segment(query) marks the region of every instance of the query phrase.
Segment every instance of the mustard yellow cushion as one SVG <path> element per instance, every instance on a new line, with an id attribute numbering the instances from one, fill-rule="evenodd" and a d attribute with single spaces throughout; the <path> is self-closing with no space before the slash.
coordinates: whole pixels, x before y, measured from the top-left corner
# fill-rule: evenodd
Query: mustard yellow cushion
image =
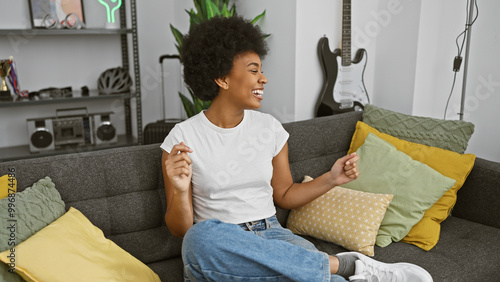
<path id="1" fill-rule="evenodd" d="M 2 202 L 6 205 L 6 211 L 8 214 L 8 205 L 16 204 L 8 201 L 9 199 L 13 199 L 10 201 L 15 201 L 15 195 L 11 195 L 17 192 L 17 182 L 16 178 L 11 175 L 4 175 L 0 177 L 0 199 L 8 198 Z M 17 282 L 24 281 L 17 274 L 9 272 L 9 267 L 3 263 L 0 267 L 0 281 Z M 11 197 L 7 198 L 10 193 Z M 3 238 L 7 235 L 2 235 Z M 0 246 L 5 245 L 0 243 Z M 7 228 L 10 225 L 6 225 Z M 7 231 L 10 233 L 10 230 Z M 8 223 L 7 221 L 4 222 Z"/>
<path id="2" fill-rule="evenodd" d="M 291 211 L 287 222 L 287 228 L 296 234 L 307 235 L 340 245 L 347 249 L 359 252 L 369 256 L 374 256 L 374 246 L 378 230 L 387 208 L 394 195 L 388 194 L 375 194 L 352 190 L 340 187 L 336 187 L 325 194 L 306 205 L 300 208 Z"/>
<path id="3" fill-rule="evenodd" d="M 7 174 L 0 177 L 0 199 L 6 198 L 9 194 L 16 193 L 17 191 L 17 182 L 16 178 L 12 175 Z"/>
<path id="4" fill-rule="evenodd" d="M 402 140 L 387 134 L 382 133 L 366 124 L 360 121 L 356 126 L 356 130 L 353 136 L 349 151 L 349 153 L 354 152 L 362 145 L 370 132 L 395 146 L 398 150 L 403 152 L 416 160 L 426 164 L 443 175 L 456 181 L 454 185 L 433 205 L 425 212 L 423 217 L 409 232 L 401 241 L 413 244 L 425 250 L 430 250 L 437 244 L 440 234 L 440 223 L 446 219 L 456 202 L 457 196 L 457 191 L 462 187 L 474 164 L 475 159 L 475 155 L 471 154 L 461 154 L 451 151 Z"/>
<path id="5" fill-rule="evenodd" d="M 15 271 L 23 278 L 28 281 L 154 281 L 160 281 L 159 277 L 147 266 L 111 241 L 105 238 L 101 230 L 93 225 L 81 212 L 74 208 L 70 208 L 68 212 L 20 244 L 15 247 Z M 0 253 L 0 260 L 6 263 L 12 263 L 8 256 L 13 253 L 9 250 Z"/>

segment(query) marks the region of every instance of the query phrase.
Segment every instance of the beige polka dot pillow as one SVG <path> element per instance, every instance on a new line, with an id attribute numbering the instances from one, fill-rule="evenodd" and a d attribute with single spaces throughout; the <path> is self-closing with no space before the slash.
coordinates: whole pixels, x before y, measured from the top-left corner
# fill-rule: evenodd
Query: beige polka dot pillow
<path id="1" fill-rule="evenodd" d="M 337 244 L 349 250 L 356 251 L 369 256 L 374 256 L 374 246 L 377 233 L 386 211 L 393 197 L 393 194 L 377 194 L 357 191 L 340 187 L 336 187 L 325 194 L 306 205 L 300 208 L 291 211 L 287 222 L 287 226 L 292 232 L 302 235 L 306 235 Z M 306 176 L 305 181 L 312 179 Z"/>

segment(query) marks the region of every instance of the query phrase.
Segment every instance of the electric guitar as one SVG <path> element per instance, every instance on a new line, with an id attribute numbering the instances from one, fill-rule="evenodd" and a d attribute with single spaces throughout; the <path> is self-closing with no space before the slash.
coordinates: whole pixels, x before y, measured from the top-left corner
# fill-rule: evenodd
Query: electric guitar
<path id="1" fill-rule="evenodd" d="M 324 82 L 320 95 L 315 108 L 315 117 L 325 116 L 342 113 L 350 111 L 362 111 L 367 103 L 369 103 L 369 98 L 364 84 L 363 77 L 367 61 L 366 49 L 359 49 L 356 53 L 355 59 L 351 60 L 351 0 L 343 0 L 342 15 L 342 33 L 341 48 L 331 52 L 327 36 L 321 38 L 318 45 L 318 53 L 323 72 Z"/>

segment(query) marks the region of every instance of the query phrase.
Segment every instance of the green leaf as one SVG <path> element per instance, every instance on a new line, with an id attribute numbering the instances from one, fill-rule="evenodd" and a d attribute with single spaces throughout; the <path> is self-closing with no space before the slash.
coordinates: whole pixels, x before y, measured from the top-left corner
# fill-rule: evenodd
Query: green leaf
<path id="1" fill-rule="evenodd" d="M 182 64 L 182 58 L 181 49 L 176 43 L 175 47 L 176 47 L 180 58 L 179 59 L 181 62 Z"/>
<path id="2" fill-rule="evenodd" d="M 192 99 L 191 100 L 184 95 L 180 92 L 179 91 L 179 95 L 183 104 L 185 110 L 188 117 L 191 117 L 195 115 L 204 110 L 209 108 L 211 104 L 211 101 L 204 101 L 196 97 L 190 88 L 188 88 L 188 90 Z"/>
<path id="3" fill-rule="evenodd" d="M 223 4 L 221 1 L 217 0 L 212 0 L 212 3 L 214 3 L 218 10 L 221 11 L 222 7 L 222 3 Z"/>
<path id="4" fill-rule="evenodd" d="M 188 88 L 188 90 L 193 101 L 197 98 L 196 97 L 190 88 Z"/>
<path id="5" fill-rule="evenodd" d="M 262 13 L 254 18 L 251 22 L 253 24 L 254 24 L 260 19 L 265 16 L 266 10 L 264 10 L 263 13 Z"/>
<path id="6" fill-rule="evenodd" d="M 210 0 L 206 0 L 207 14 L 207 19 L 210 19 L 216 16 L 219 16 L 220 14 L 219 8 L 217 7 L 215 3 L 214 3 Z"/>
<path id="7" fill-rule="evenodd" d="M 179 91 L 179 95 L 183 104 L 185 110 L 188 117 L 191 117 L 195 115 L 195 107 L 193 103 L 184 95 L 180 92 Z"/>
<path id="8" fill-rule="evenodd" d="M 202 7 L 201 9 L 202 1 L 204 0 L 193 0 L 193 1 L 195 5 L 195 7 L 198 13 L 202 12 Z"/>
<path id="9" fill-rule="evenodd" d="M 187 11 L 190 17 L 190 30 L 192 26 L 200 23 L 204 20 L 203 19 L 199 17 L 199 15 L 195 13 L 193 9 L 189 10 L 191 11 Z"/>
<path id="10" fill-rule="evenodd" d="M 190 16 L 193 14 L 196 14 L 194 10 L 193 9 L 189 10 L 185 9 L 186 13 Z"/>
<path id="11" fill-rule="evenodd" d="M 207 0 L 200 0 L 200 6 L 201 10 L 199 11 L 201 15 L 201 17 L 204 21 L 205 20 L 209 19 L 207 15 Z"/>
<path id="12" fill-rule="evenodd" d="M 231 15 L 232 16 L 236 15 L 236 7 L 234 3 L 233 4 L 230 11 Z"/>
<path id="13" fill-rule="evenodd" d="M 179 47 L 182 47 L 183 40 L 183 36 L 182 33 L 170 24 L 170 27 L 173 34 L 177 42 Z"/>
<path id="14" fill-rule="evenodd" d="M 198 113 L 204 110 L 203 105 L 203 101 L 198 98 L 195 98 L 194 102 L 195 106 L 196 113 Z"/>
<path id="15" fill-rule="evenodd" d="M 204 109 L 208 109 L 210 107 L 211 103 L 211 101 L 202 101 L 203 103 L 203 107 Z"/>

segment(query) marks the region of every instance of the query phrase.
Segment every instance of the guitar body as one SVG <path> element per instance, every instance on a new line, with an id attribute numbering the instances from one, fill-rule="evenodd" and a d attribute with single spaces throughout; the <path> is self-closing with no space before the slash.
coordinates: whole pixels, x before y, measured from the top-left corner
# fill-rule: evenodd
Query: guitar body
<path id="1" fill-rule="evenodd" d="M 342 65 L 341 49 L 336 49 L 332 52 L 329 46 L 328 38 L 324 37 L 320 39 L 318 46 L 318 53 L 323 73 L 324 82 L 315 109 L 315 117 L 332 115 L 356 110 L 360 111 L 364 109 L 364 105 L 370 102 L 363 79 L 365 69 L 367 61 L 364 49 L 359 49 L 356 53 L 354 60 L 352 60 L 350 65 L 346 66 Z"/>
<path id="2" fill-rule="evenodd" d="M 333 92 L 334 100 L 340 103 L 339 109 L 344 109 L 363 110 L 365 105 L 370 102 L 366 90 L 363 79 L 367 61 L 367 57 L 364 49 L 359 49 L 356 53 L 356 55 L 349 66 L 342 66 L 341 62 L 342 58 L 338 55 L 337 60 L 338 70 Z"/>

